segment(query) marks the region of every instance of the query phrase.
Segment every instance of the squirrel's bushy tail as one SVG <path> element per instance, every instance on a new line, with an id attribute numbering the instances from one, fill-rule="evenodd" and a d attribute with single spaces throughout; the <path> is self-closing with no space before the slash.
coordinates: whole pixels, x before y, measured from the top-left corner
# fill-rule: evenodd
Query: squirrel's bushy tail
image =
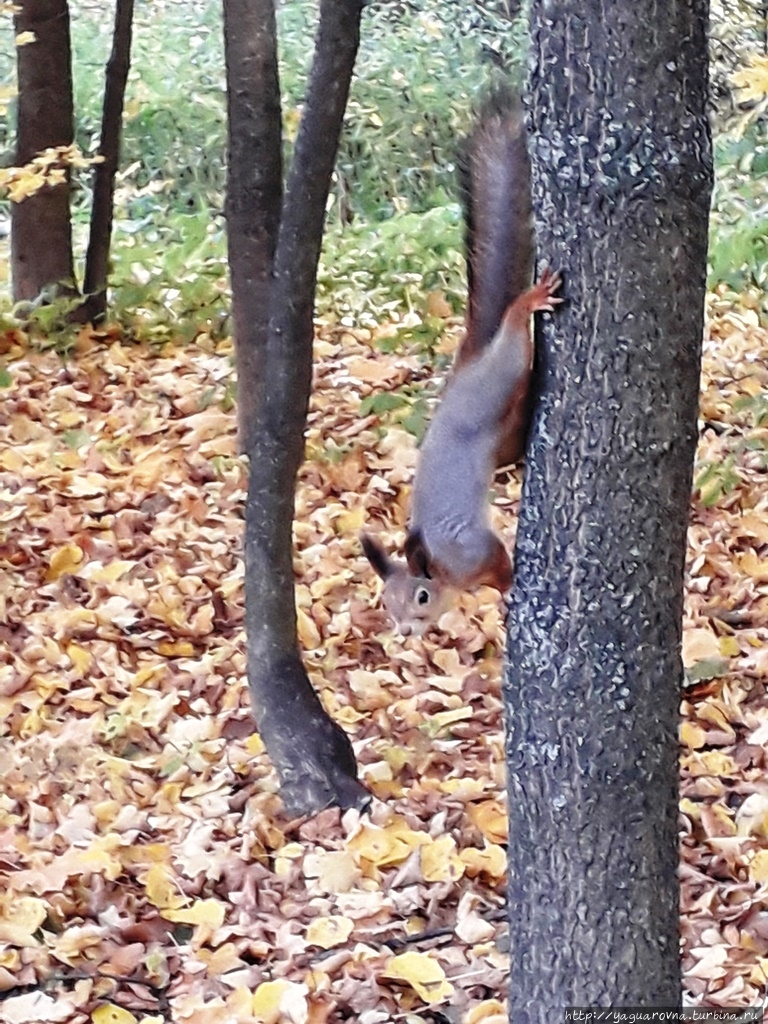
<path id="1" fill-rule="evenodd" d="M 495 91 L 481 110 L 477 125 L 467 140 L 460 164 L 461 183 L 465 210 L 468 287 L 469 294 L 466 318 L 466 333 L 459 356 L 460 363 L 472 358 L 489 343 L 498 329 L 506 309 L 530 284 L 532 275 L 533 243 L 529 157 L 521 101 L 508 89 L 499 88 Z"/>

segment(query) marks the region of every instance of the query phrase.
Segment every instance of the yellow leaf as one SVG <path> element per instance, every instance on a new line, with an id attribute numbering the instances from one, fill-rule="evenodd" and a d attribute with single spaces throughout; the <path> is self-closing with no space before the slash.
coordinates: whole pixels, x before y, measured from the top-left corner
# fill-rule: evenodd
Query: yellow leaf
<path id="1" fill-rule="evenodd" d="M 305 985 L 282 979 L 261 983 L 254 992 L 251 1013 L 262 1024 L 282 1024 L 286 1019 L 292 1021 L 302 1021 L 307 1019 L 307 996 L 308 990 Z"/>
<path id="2" fill-rule="evenodd" d="M 467 706 L 436 713 L 429 718 L 426 724 L 428 733 L 433 736 L 438 734 L 449 728 L 452 724 L 472 718 L 473 714 L 472 708 Z"/>
<path id="3" fill-rule="evenodd" d="M 21 958 L 18 950 L 6 948 L 0 951 L 0 967 L 6 968 L 11 972 L 19 970 L 21 963 Z"/>
<path id="4" fill-rule="evenodd" d="M 76 672 L 82 677 L 87 673 L 91 666 L 93 660 L 91 653 L 73 642 L 67 645 L 66 652 Z"/>
<path id="5" fill-rule="evenodd" d="M 505 806 L 496 800 L 487 800 L 477 804 L 469 805 L 468 810 L 469 817 L 490 843 L 502 844 L 506 843 L 508 836 L 508 822 Z"/>
<path id="6" fill-rule="evenodd" d="M 193 644 L 188 641 L 162 641 L 157 646 L 157 653 L 165 657 L 192 657 L 195 653 L 195 648 Z"/>
<path id="7" fill-rule="evenodd" d="M 466 866 L 466 872 L 469 877 L 475 877 L 480 874 L 485 874 L 495 881 L 504 877 L 506 870 L 506 854 L 504 848 L 496 844 L 487 844 L 483 851 L 475 848 L 464 848 L 459 855 L 461 860 Z"/>
<path id="8" fill-rule="evenodd" d="M 380 867 L 400 863 L 406 859 L 413 850 L 432 841 L 427 833 L 413 831 L 401 818 L 395 817 L 388 827 L 383 828 L 365 825 L 348 841 L 347 848 L 354 855 Z"/>
<path id="9" fill-rule="evenodd" d="M 136 562 L 128 560 L 120 560 L 116 559 L 104 565 L 93 563 L 83 572 L 83 576 L 90 581 L 94 582 L 111 584 L 123 576 L 136 566 Z"/>
<path id="10" fill-rule="evenodd" d="M 457 880 L 464 874 L 465 866 L 456 853 L 456 845 L 452 836 L 446 835 L 440 837 L 431 843 L 421 847 L 420 858 L 422 874 L 426 882 L 440 882 Z"/>
<path id="11" fill-rule="evenodd" d="M 22 47 L 34 42 L 38 39 L 33 31 L 24 31 L 16 35 L 14 42 L 17 47 Z"/>
<path id="12" fill-rule="evenodd" d="M 328 949 L 346 942 L 353 930 L 353 922 L 349 919 L 339 915 L 315 918 L 307 928 L 306 937 L 308 943 L 319 946 L 324 949 Z"/>
<path id="13" fill-rule="evenodd" d="M 307 613 L 302 608 L 297 608 L 297 630 L 299 639 L 304 650 L 314 650 L 320 647 L 322 642 L 319 631 L 315 623 Z"/>
<path id="14" fill-rule="evenodd" d="M 378 866 L 388 865 L 401 862 L 406 859 L 410 852 L 409 847 L 388 830 L 366 825 L 354 836 L 348 841 L 348 848 L 351 853 Z"/>
<path id="15" fill-rule="evenodd" d="M 123 865 L 120 859 L 114 856 L 114 851 L 119 845 L 119 837 L 112 835 L 96 838 L 89 847 L 81 852 L 78 859 L 83 868 L 85 873 L 103 875 L 108 881 L 115 881 L 123 871 Z"/>
<path id="16" fill-rule="evenodd" d="M 719 648 L 720 654 L 724 657 L 737 657 L 740 653 L 740 649 L 738 641 L 735 636 L 724 636 L 719 637 Z"/>
<path id="17" fill-rule="evenodd" d="M 383 972 L 384 977 L 405 982 L 411 986 L 423 1001 L 429 1003 L 442 1002 L 453 996 L 454 988 L 447 980 L 442 966 L 429 954 L 409 951 L 392 958 Z"/>
<path id="18" fill-rule="evenodd" d="M 213 951 L 207 950 L 204 946 L 196 951 L 197 958 L 205 963 L 210 974 L 220 975 L 244 967 L 244 962 L 240 958 L 234 943 L 229 942 Z"/>
<path id="19" fill-rule="evenodd" d="M 53 582 L 65 574 L 72 574 L 82 564 L 84 557 L 84 551 L 76 544 L 72 543 L 59 548 L 51 557 L 48 570 L 45 575 L 45 582 Z"/>
<path id="20" fill-rule="evenodd" d="M 196 900 L 190 907 L 172 910 L 164 910 L 162 916 L 170 921 L 192 925 L 203 925 L 213 929 L 221 927 L 225 918 L 226 908 L 224 904 L 214 899 Z"/>
<path id="21" fill-rule="evenodd" d="M 338 535 L 355 534 L 362 529 L 366 521 L 366 510 L 362 505 L 357 508 L 340 514 L 336 519 L 334 525 L 334 529 Z"/>
<path id="22" fill-rule="evenodd" d="M 346 850 L 330 851 L 319 850 L 315 852 L 308 852 L 304 858 L 303 869 L 305 877 L 316 880 L 316 885 L 326 893 L 341 893 L 350 891 L 360 879 L 360 872 L 352 855 Z"/>
<path id="23" fill-rule="evenodd" d="M 486 1000 L 472 1008 L 467 1014 L 464 1020 L 463 1024 L 505 1024 L 508 1018 L 504 1005 L 496 999 L 491 1000 Z"/>
<path id="24" fill-rule="evenodd" d="M 752 881 L 761 884 L 768 882 L 768 850 L 763 849 L 756 852 L 749 864 L 749 876 Z"/>
<path id="25" fill-rule="evenodd" d="M 95 1024 L 137 1024 L 137 1018 L 127 1010 L 114 1004 L 108 1003 L 100 1006 L 95 1009 L 91 1016 L 91 1021 Z"/>
<path id="26" fill-rule="evenodd" d="M 768 958 L 757 956 L 755 965 L 749 977 L 749 981 L 754 985 L 761 989 L 768 984 Z"/>
<path id="27" fill-rule="evenodd" d="M 335 720 L 343 725 L 352 726 L 365 719 L 369 716 L 361 712 L 356 711 L 351 705 L 345 705 L 344 707 L 334 711 L 333 716 Z"/>
<path id="28" fill-rule="evenodd" d="M 44 172 L 24 169 L 19 169 L 8 185 L 8 195 L 12 202 L 19 202 L 36 193 L 47 184 L 47 177 Z"/>
<path id="29" fill-rule="evenodd" d="M 764 515 L 758 515 L 754 513 L 744 513 L 734 525 L 734 529 L 737 529 L 740 534 L 746 534 L 758 538 L 762 544 L 768 544 L 768 521 Z"/>
<path id="30" fill-rule="evenodd" d="M 712 630 L 707 627 L 684 630 L 682 645 L 682 656 L 685 667 L 689 668 L 699 660 L 717 657 L 719 653 L 718 639 Z"/>
<path id="31" fill-rule="evenodd" d="M 719 777 L 731 777 L 740 774 L 732 757 L 719 751 L 708 751 L 698 752 L 685 756 L 681 760 L 681 766 L 694 777 L 704 777 L 708 776 Z"/>
<path id="32" fill-rule="evenodd" d="M 685 814 L 695 822 L 699 822 L 701 818 L 701 805 L 687 798 L 682 798 L 679 805 L 681 813 Z"/>
<path id="33" fill-rule="evenodd" d="M 145 885 L 148 899 L 156 907 L 162 910 L 177 909 L 186 902 L 185 898 L 181 895 L 168 867 L 161 863 L 154 863 L 149 868 L 146 875 Z"/>
<path id="34" fill-rule="evenodd" d="M 7 902 L 0 903 L 0 943 L 6 943 L 18 947 L 33 947 L 39 944 L 34 935 L 48 916 L 48 906 L 41 898 L 28 896 L 21 897 L 7 898 Z"/>
<path id="35" fill-rule="evenodd" d="M 756 555 L 754 551 L 747 551 L 739 559 L 739 567 L 745 574 L 749 576 L 757 583 L 768 583 L 768 559 L 761 559 Z"/>
<path id="36" fill-rule="evenodd" d="M 680 728 L 680 741 L 682 745 L 687 747 L 692 750 L 699 749 L 705 745 L 706 741 L 706 733 L 700 726 L 688 721 L 682 721 Z"/>
<path id="37" fill-rule="evenodd" d="M 744 103 L 761 99 L 768 93 L 768 58 L 754 55 L 750 57 L 749 65 L 744 69 L 735 73 L 732 77 L 733 82 L 739 91 L 739 102 Z"/>
<path id="38" fill-rule="evenodd" d="M 252 756 L 258 756 L 265 753 L 265 749 L 263 741 L 258 733 L 254 733 L 245 741 L 245 748 L 247 753 Z"/>
<path id="39" fill-rule="evenodd" d="M 0 465 L 4 469 L 16 473 L 20 471 L 25 464 L 24 458 L 20 455 L 18 451 L 14 449 L 9 448 L 0 453 Z"/>

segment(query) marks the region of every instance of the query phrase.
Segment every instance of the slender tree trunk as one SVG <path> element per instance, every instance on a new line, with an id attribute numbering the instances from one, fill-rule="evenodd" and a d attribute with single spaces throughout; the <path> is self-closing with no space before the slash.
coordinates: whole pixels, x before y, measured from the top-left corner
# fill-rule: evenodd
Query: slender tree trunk
<path id="1" fill-rule="evenodd" d="M 711 174 L 709 131 L 705 111 L 707 85 L 706 0 L 682 0 L 667 4 L 608 0 L 598 6 L 562 0 L 554 21 L 550 4 L 533 0 L 532 149 L 539 261 L 564 271 L 566 304 L 542 330 L 540 394 L 529 449 L 518 538 L 505 685 L 510 822 L 509 895 L 511 949 L 510 1020 L 516 1023 L 560 1020 L 565 1006 L 677 1006 L 679 1001 L 677 843 L 678 785 L 677 744 L 684 555 L 696 430 Z"/>
<path id="2" fill-rule="evenodd" d="M 228 172 L 226 209 L 234 330 L 237 347 L 239 435 L 242 449 L 249 453 L 256 438 L 258 409 L 257 400 L 260 369 L 264 363 L 269 324 L 269 303 L 283 192 L 282 171 L 282 129 L 274 0 L 224 0 L 223 7 L 228 94 Z"/>
<path id="3" fill-rule="evenodd" d="M 83 290 L 86 300 L 80 312 L 80 318 L 94 322 L 103 319 L 106 313 L 106 300 L 108 280 L 108 268 L 113 216 L 114 181 L 119 162 L 123 106 L 130 61 L 134 0 L 117 0 L 116 6 L 112 49 L 106 70 L 99 155 L 104 159 L 94 166 L 93 189 L 89 239 L 86 259 Z"/>
<path id="4" fill-rule="evenodd" d="M 17 48 L 18 110 L 16 165 L 23 166 L 44 149 L 72 144 L 74 133 L 69 13 L 67 0 L 19 0 L 19 10 L 14 17 L 15 33 L 34 33 L 35 40 Z M 55 286 L 69 294 L 75 293 L 70 212 L 70 191 L 68 182 L 52 187 L 46 186 L 34 195 L 11 206 L 11 276 L 14 301 L 35 299 L 46 287 Z"/>
<path id="5" fill-rule="evenodd" d="M 280 775 L 284 802 L 292 813 L 312 813 L 327 805 L 360 806 L 368 796 L 356 777 L 356 766 L 348 736 L 327 716 L 304 671 L 297 640 L 292 547 L 295 481 L 303 455 L 306 418 L 311 383 L 314 292 L 326 203 L 358 42 L 361 0 L 322 0 L 311 80 L 282 205 L 280 152 L 281 132 L 273 3 L 269 0 L 224 0 L 229 106 L 229 170 L 227 212 L 237 352 L 241 442 L 250 462 L 245 545 L 248 675 L 255 717 L 269 754 Z"/>

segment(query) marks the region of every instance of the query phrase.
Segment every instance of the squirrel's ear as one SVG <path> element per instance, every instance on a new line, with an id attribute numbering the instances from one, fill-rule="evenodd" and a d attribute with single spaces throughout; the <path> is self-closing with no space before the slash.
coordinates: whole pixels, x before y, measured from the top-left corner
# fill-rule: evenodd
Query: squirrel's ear
<path id="1" fill-rule="evenodd" d="M 431 578 L 430 563 L 430 557 L 419 530 L 407 533 L 404 551 L 409 570 L 415 576 Z"/>
<path id="2" fill-rule="evenodd" d="M 360 539 L 364 553 L 376 573 L 384 580 L 391 576 L 395 568 L 395 565 L 381 545 L 369 535 L 365 533 L 360 533 Z"/>

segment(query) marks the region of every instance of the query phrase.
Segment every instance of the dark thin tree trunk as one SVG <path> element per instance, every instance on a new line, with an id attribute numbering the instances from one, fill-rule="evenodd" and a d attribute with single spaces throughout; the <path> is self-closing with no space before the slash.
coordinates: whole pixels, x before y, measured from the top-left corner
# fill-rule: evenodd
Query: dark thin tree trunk
<path id="1" fill-rule="evenodd" d="M 280 208 L 280 122 L 274 18 L 270 0 L 224 0 L 229 96 L 230 151 L 227 211 L 238 366 L 241 441 L 250 461 L 245 544 L 248 674 L 255 718 L 269 754 L 281 777 L 283 799 L 291 813 L 309 813 L 333 803 L 343 807 L 362 804 L 368 795 L 357 781 L 354 757 L 347 735 L 327 716 L 303 668 L 297 640 L 292 547 L 295 481 L 303 455 L 306 418 L 311 383 L 314 291 L 326 203 L 359 37 L 361 0 L 322 0 L 312 76 L 283 202 Z"/>
<path id="2" fill-rule="evenodd" d="M 17 48 L 18 90 L 19 88 L 16 163 L 22 167 L 45 148 L 71 145 L 74 127 L 69 15 L 67 0 L 23 0 L 14 18 L 15 33 L 32 32 L 36 40 Z M 52 187 L 46 186 L 34 195 L 11 206 L 11 276 L 14 301 L 35 299 L 44 289 L 55 286 L 67 294 L 75 294 L 70 211 L 70 192 L 68 178 L 66 183 Z"/>
<path id="3" fill-rule="evenodd" d="M 510 815 L 509 898 L 511 951 L 510 1020 L 516 1023 L 561 1020 L 564 1006 L 675 1006 L 679 1003 L 677 843 L 678 785 L 677 743 L 684 553 L 695 442 L 711 177 L 710 139 L 705 110 L 707 81 L 706 0 L 683 0 L 667 4 L 610 0 L 598 6 L 562 0 L 555 22 L 544 0 L 533 0 L 532 147 L 539 261 L 564 270 L 566 304 L 542 330 L 540 394 L 531 436 L 517 544 L 505 690 L 508 718 L 507 759 Z"/>
<path id="4" fill-rule="evenodd" d="M 117 0 L 116 6 L 112 49 L 106 70 L 99 155 L 103 157 L 103 162 L 94 165 L 93 194 L 88 247 L 86 257 L 83 291 L 87 298 L 80 312 L 80 318 L 95 322 L 105 317 L 108 276 L 108 267 L 113 217 L 114 182 L 119 162 L 123 106 L 130 61 L 134 0 Z"/>

